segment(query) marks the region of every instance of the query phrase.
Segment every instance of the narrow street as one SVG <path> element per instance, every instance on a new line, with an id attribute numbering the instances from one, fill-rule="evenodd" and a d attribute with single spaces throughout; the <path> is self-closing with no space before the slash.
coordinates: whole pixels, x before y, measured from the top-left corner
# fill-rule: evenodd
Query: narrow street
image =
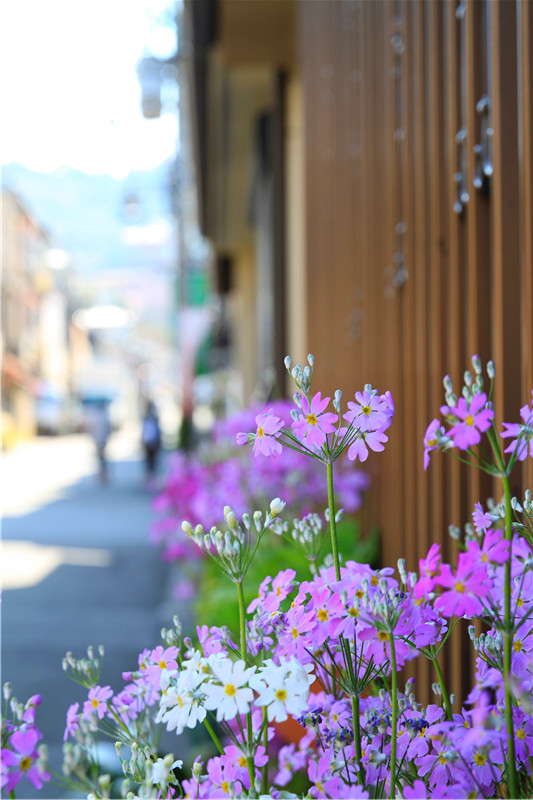
<path id="1" fill-rule="evenodd" d="M 21 702 L 39 692 L 43 701 L 37 713 L 37 723 L 48 745 L 50 768 L 60 772 L 65 714 L 70 703 L 84 700 L 84 689 L 66 678 L 60 664 L 66 651 L 71 650 L 77 658 L 84 656 L 88 645 L 104 644 L 106 652 L 101 681 L 117 691 L 123 686 L 121 671 L 137 667 L 137 653 L 160 642 L 160 627 L 170 624 L 176 608 L 166 604 L 168 570 L 148 540 L 153 492 L 146 490 L 137 429 L 115 433 L 109 444 L 109 483 L 101 486 L 95 473 L 95 461 L 91 441 L 84 435 L 55 438 L 40 438 L 3 455 L 3 545 L 2 682 L 11 681 L 14 694 Z M 51 782 L 38 793 L 40 797 L 73 797 L 72 793 Z M 22 781 L 17 788 L 17 797 L 34 797 L 36 792 L 29 783 Z"/>

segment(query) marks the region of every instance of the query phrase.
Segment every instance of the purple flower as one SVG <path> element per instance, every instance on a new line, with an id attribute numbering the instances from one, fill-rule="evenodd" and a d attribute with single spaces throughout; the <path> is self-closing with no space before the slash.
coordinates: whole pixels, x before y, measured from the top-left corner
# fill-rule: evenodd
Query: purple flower
<path id="1" fill-rule="evenodd" d="M 444 428 L 438 419 L 434 419 L 429 425 L 424 436 L 424 462 L 423 460 L 424 470 L 427 470 L 430 462 L 430 458 L 429 453 L 437 448 L 438 448 L 440 439 L 444 436 L 445 432 Z"/>
<path id="2" fill-rule="evenodd" d="M 479 532 L 484 531 L 491 527 L 492 523 L 492 518 L 489 512 L 483 512 L 483 508 L 480 502 L 475 503 L 475 510 L 472 514 L 475 530 Z"/>
<path id="3" fill-rule="evenodd" d="M 302 396 L 302 407 L 300 413 L 300 418 L 292 422 L 292 426 L 298 439 L 306 446 L 319 448 L 326 442 L 326 434 L 335 432 L 335 424 L 338 419 L 337 414 L 325 411 L 330 401 L 329 397 L 321 398 L 321 392 L 317 392 L 312 399 L 310 404 L 306 396 Z"/>
<path id="4" fill-rule="evenodd" d="M 450 429 L 449 434 L 452 437 L 454 445 L 458 447 L 462 450 L 466 450 L 477 444 L 481 441 L 481 434 L 489 428 L 494 417 L 494 412 L 491 408 L 486 408 L 487 397 L 485 393 L 481 393 L 473 396 L 469 403 L 464 397 L 459 398 L 458 404 L 452 411 L 454 415 L 459 421 Z"/>
<path id="5" fill-rule="evenodd" d="M 38 789 L 42 788 L 43 782 L 50 780 L 50 774 L 37 764 L 38 754 L 36 744 L 42 736 L 36 727 L 32 726 L 25 729 L 21 728 L 13 732 L 9 740 L 10 749 L 1 749 L 2 771 L 1 786 L 6 789 L 6 793 L 10 794 L 24 776 Z"/>
<path id="6" fill-rule="evenodd" d="M 73 737 L 79 726 L 79 716 L 78 712 L 80 703 L 76 702 L 69 707 L 67 711 L 66 720 L 66 725 L 63 738 L 63 741 L 66 741 L 69 735 Z"/>
<path id="7" fill-rule="evenodd" d="M 515 437 L 505 450 L 506 453 L 516 453 L 517 460 L 524 461 L 529 454 L 533 458 L 533 410 L 526 404 L 521 408 L 520 413 L 524 424 L 512 423 L 503 423 L 505 430 L 501 435 L 502 438 Z"/>

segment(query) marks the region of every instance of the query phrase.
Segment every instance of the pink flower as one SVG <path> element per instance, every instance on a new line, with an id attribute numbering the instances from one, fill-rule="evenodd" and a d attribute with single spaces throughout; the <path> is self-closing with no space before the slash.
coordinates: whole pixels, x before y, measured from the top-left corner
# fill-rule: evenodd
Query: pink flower
<path id="1" fill-rule="evenodd" d="M 305 396 L 302 397 L 302 406 L 299 419 L 292 422 L 292 426 L 295 431 L 297 438 L 308 447 L 315 447 L 320 448 L 326 441 L 326 434 L 335 432 L 335 424 L 338 419 L 338 415 L 331 412 L 325 412 L 330 400 L 330 397 L 321 398 L 321 392 L 318 392 L 312 399 L 310 404 Z"/>
<path id="2" fill-rule="evenodd" d="M 435 577 L 438 573 L 440 569 L 441 556 L 440 551 L 440 544 L 434 543 L 431 546 L 425 559 L 419 559 L 419 566 L 420 576 L 415 586 L 413 592 L 413 596 L 417 599 L 424 597 L 433 590 L 435 583 Z"/>
<path id="3" fill-rule="evenodd" d="M 97 685 L 89 690 L 88 696 L 88 700 L 84 702 L 83 712 L 82 715 L 84 719 L 88 719 L 92 713 L 96 713 L 99 719 L 103 718 L 107 710 L 107 700 L 114 694 L 110 686 L 101 687 Z"/>
<path id="4" fill-rule="evenodd" d="M 455 577 L 449 564 L 442 564 L 440 574 L 436 578 L 436 583 L 448 589 L 435 601 L 434 607 L 445 616 L 450 617 L 454 615 L 470 617 L 480 614 L 483 608 L 480 598 L 485 597 L 491 591 L 491 583 L 487 574 L 486 569 L 475 566 L 467 553 L 459 553 L 458 564 Z"/>
<path id="5" fill-rule="evenodd" d="M 151 664 L 146 669 L 146 679 L 156 688 L 160 688 L 161 674 L 163 669 L 170 670 L 176 670 L 178 666 L 176 659 L 179 651 L 177 647 L 172 646 L 165 649 L 160 644 L 151 652 L 150 656 Z"/>
<path id="6" fill-rule="evenodd" d="M 466 450 L 477 444 L 481 441 L 481 434 L 489 428 L 494 417 L 494 412 L 491 408 L 486 408 L 487 397 L 485 393 L 480 393 L 472 398 L 469 404 L 464 397 L 459 398 L 458 404 L 452 411 L 455 417 L 460 420 L 450 429 L 449 434 L 452 437 L 454 445 L 458 447 L 462 450 Z"/>
<path id="7" fill-rule="evenodd" d="M 347 455 L 349 460 L 353 461 L 357 458 L 362 462 L 366 461 L 369 453 L 369 449 L 375 452 L 380 452 L 384 450 L 384 442 L 388 441 L 388 436 L 381 431 L 359 431 L 356 435 L 355 441 L 349 447 Z"/>
<path id="8" fill-rule="evenodd" d="M 467 553 L 471 559 L 471 563 L 479 567 L 487 563 L 499 564 L 503 564 L 509 559 L 509 542 L 503 538 L 501 530 L 488 530 L 485 535 L 481 547 L 477 540 L 472 540 L 467 543 Z"/>
<path id="9" fill-rule="evenodd" d="M 42 788 L 43 782 L 50 780 L 50 774 L 36 764 L 38 757 L 36 745 L 42 735 L 34 726 L 24 729 L 20 729 L 13 732 L 9 740 L 10 749 L 1 749 L 1 755 L 2 767 L 1 786 L 6 789 L 6 794 L 10 794 L 24 776 L 38 789 Z"/>
<path id="10" fill-rule="evenodd" d="M 380 396 L 365 389 L 363 392 L 355 392 L 355 398 L 356 402 L 348 402 L 349 411 L 344 414 L 343 419 L 352 424 L 354 428 L 363 431 L 373 431 L 390 426 L 390 409 L 388 403 Z M 391 412 L 394 413 L 394 406 Z"/>
<path id="11" fill-rule="evenodd" d="M 261 454 L 267 456 L 280 454 L 282 451 L 282 447 L 280 443 L 276 438 L 284 426 L 284 422 L 270 411 L 261 413 L 256 416 L 255 420 L 257 428 L 254 438 L 253 452 L 256 457 Z M 250 438 L 249 434 L 243 433 L 237 433 L 237 444 L 245 444 Z"/>

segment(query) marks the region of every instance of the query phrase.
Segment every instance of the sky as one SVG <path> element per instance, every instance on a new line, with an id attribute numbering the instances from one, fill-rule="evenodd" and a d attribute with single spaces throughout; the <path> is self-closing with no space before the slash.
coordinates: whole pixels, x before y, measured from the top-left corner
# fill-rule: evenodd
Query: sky
<path id="1" fill-rule="evenodd" d="M 0 114 L 2 126 L 0 153 L 1 163 L 18 162 L 33 170 L 47 173 L 66 166 L 91 174 L 108 174 L 120 180 L 134 170 L 149 170 L 175 153 L 178 131 L 175 106 L 172 101 L 159 119 L 144 120 L 140 105 L 140 88 L 136 71 L 137 61 L 144 55 L 169 56 L 175 51 L 175 30 L 161 23 L 173 8 L 172 0 L 64 0 L 0 0 L 1 54 Z"/>

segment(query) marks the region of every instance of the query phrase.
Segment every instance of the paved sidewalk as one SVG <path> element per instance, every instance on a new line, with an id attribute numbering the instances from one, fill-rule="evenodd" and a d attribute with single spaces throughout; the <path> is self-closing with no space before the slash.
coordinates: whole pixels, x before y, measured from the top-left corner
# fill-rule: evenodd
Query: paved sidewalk
<path id="1" fill-rule="evenodd" d="M 153 517 L 150 505 L 153 494 L 145 489 L 136 430 L 116 434 L 110 448 L 110 483 L 103 486 L 97 481 L 91 442 L 84 436 L 37 440 L 3 456 L 3 544 L 2 681 L 11 681 L 15 696 L 23 702 L 32 694 L 41 693 L 43 700 L 36 717 L 48 746 L 52 769 L 60 770 L 65 714 L 70 703 L 83 700 L 83 689 L 69 680 L 61 670 L 61 660 L 67 650 L 82 658 L 89 644 L 105 646 L 106 654 L 101 682 L 119 690 L 122 686 L 121 671 L 135 668 L 139 651 L 160 643 L 160 627 L 171 625 L 171 616 L 177 609 L 167 604 L 168 569 L 161 561 L 158 550 L 148 543 L 148 530 Z M 74 796 L 49 782 L 40 793 L 22 781 L 16 789 L 17 798 Z"/>

